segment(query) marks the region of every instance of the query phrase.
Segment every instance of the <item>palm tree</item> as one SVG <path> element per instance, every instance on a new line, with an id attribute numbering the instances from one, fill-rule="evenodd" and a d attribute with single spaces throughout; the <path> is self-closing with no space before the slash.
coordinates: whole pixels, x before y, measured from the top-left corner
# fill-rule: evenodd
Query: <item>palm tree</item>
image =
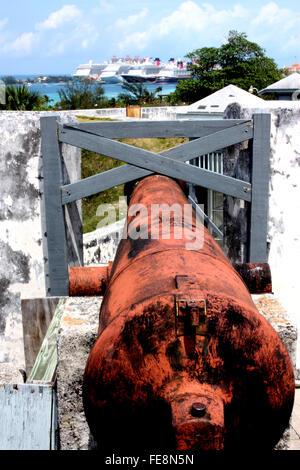
<path id="1" fill-rule="evenodd" d="M 44 109 L 47 105 L 49 101 L 48 97 L 37 92 L 33 92 L 24 85 L 20 86 L 7 85 L 5 90 L 6 98 L 6 104 L 2 105 L 2 109 L 11 110 L 24 110 L 28 111 Z"/>
<path id="2" fill-rule="evenodd" d="M 141 83 L 131 83 L 123 82 L 122 87 L 126 92 L 118 94 L 118 101 L 123 102 L 127 105 L 130 104 L 136 104 L 153 103 L 157 99 L 157 95 L 162 89 L 161 87 L 157 87 L 152 93 Z"/>
<path id="3" fill-rule="evenodd" d="M 61 109 L 89 109 L 100 106 L 104 103 L 106 99 L 104 90 L 102 86 L 98 83 L 94 83 L 83 81 L 67 84 L 64 88 L 58 91 L 60 102 L 56 105 Z"/>

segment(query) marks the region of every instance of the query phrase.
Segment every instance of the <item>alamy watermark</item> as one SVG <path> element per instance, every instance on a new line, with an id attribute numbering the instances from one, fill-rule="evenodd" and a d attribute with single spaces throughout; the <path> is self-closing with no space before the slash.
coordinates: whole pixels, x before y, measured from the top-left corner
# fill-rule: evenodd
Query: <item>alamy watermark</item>
<path id="1" fill-rule="evenodd" d="M 118 203 L 114 204 L 102 204 L 97 207 L 96 216 L 102 218 L 97 225 L 97 229 L 107 226 L 114 223 L 119 219 L 126 218 L 125 227 L 121 239 L 129 238 L 134 240 L 141 239 L 159 239 L 168 240 L 172 239 L 185 241 L 185 248 L 188 250 L 199 250 L 203 247 L 204 237 L 204 228 L 202 215 L 194 210 L 190 203 L 182 205 L 175 203 L 171 205 L 163 203 L 161 204 L 151 204 L 150 207 L 143 204 L 131 204 L 127 210 L 127 197 L 120 197 Z M 204 209 L 199 205 L 202 210 Z"/>

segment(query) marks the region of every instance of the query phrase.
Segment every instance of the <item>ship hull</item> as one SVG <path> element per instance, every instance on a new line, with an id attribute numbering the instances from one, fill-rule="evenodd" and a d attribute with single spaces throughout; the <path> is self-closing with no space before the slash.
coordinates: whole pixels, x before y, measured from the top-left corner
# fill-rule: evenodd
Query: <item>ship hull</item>
<path id="1" fill-rule="evenodd" d="M 101 82 L 105 84 L 117 84 L 124 81 L 120 75 L 111 75 L 106 77 L 100 76 Z"/>
<path id="2" fill-rule="evenodd" d="M 142 83 L 147 84 L 156 83 L 156 81 L 157 77 L 144 77 L 136 75 L 129 76 L 127 75 L 121 75 L 124 80 L 128 83 Z"/>

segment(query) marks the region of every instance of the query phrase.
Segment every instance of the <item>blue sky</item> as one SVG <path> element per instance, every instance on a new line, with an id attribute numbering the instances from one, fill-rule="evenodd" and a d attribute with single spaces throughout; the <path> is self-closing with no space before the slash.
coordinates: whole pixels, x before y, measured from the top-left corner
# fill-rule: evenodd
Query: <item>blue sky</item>
<path id="1" fill-rule="evenodd" d="M 247 34 L 249 40 L 256 42 L 265 49 L 268 56 L 273 58 L 280 68 L 296 61 L 300 62 L 300 6 L 298 1 L 290 0 L 237 1 L 161 0 L 100 0 L 72 1 L 54 0 L 48 1 L 26 0 L 15 0 L 10 2 L 1 2 L 0 13 L 0 75 L 13 74 L 74 73 L 78 64 L 88 62 L 91 58 L 95 63 L 109 60 L 112 56 L 139 55 L 143 57 L 159 57 L 164 61 L 171 57 L 182 58 L 194 49 L 206 46 L 219 46 L 225 41 L 229 30 L 233 29 Z"/>

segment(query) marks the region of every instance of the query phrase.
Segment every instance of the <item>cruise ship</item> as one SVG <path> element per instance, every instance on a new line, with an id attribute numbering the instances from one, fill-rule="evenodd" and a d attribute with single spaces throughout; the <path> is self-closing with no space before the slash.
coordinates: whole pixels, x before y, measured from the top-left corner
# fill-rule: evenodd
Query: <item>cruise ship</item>
<path id="1" fill-rule="evenodd" d="M 154 61 L 147 59 L 142 63 L 131 68 L 127 73 L 121 74 L 122 79 L 129 83 L 155 83 L 156 80 L 160 72 L 164 66 L 157 57 Z"/>
<path id="2" fill-rule="evenodd" d="M 107 64 L 103 63 L 95 63 L 91 60 L 86 64 L 80 64 L 77 68 L 76 72 L 73 77 L 80 79 L 84 79 L 82 78 L 93 80 L 97 80 L 102 72 L 107 66 Z"/>
<path id="3" fill-rule="evenodd" d="M 158 84 L 176 83 L 179 80 L 188 79 L 191 75 L 188 69 L 188 63 L 179 59 L 176 61 L 172 58 L 166 63 L 161 62 L 159 58 L 141 58 L 137 55 L 133 60 L 128 56 L 124 59 L 119 59 L 114 56 L 109 63 L 94 63 L 90 60 L 88 64 L 82 64 L 78 66 L 74 77 L 79 79 L 96 80 L 102 83 L 116 84 L 125 81 L 129 83 L 142 83 L 149 84 L 153 83 Z"/>
<path id="4" fill-rule="evenodd" d="M 180 80 L 184 80 L 191 77 L 191 73 L 188 69 L 189 63 L 183 62 L 179 60 L 175 62 L 175 59 L 170 59 L 168 63 L 164 64 L 157 61 L 155 64 L 150 65 L 146 66 L 145 64 L 141 66 L 139 70 L 135 69 L 131 70 L 126 74 L 122 74 L 122 78 L 126 81 L 130 83 L 151 83 L 160 85 L 176 83 Z"/>
<path id="5" fill-rule="evenodd" d="M 128 73 L 131 68 L 132 68 L 132 64 L 120 63 L 111 63 L 106 66 L 101 73 L 98 78 L 99 81 L 103 83 L 117 84 L 118 83 L 123 82 L 122 74 Z"/>
<path id="6" fill-rule="evenodd" d="M 191 73 L 188 69 L 190 63 L 183 63 L 182 61 L 178 61 L 175 63 L 174 59 L 170 59 L 170 60 L 166 67 L 161 70 L 158 75 L 155 82 L 157 84 L 169 84 L 176 83 L 180 80 L 184 80 L 191 77 Z"/>
<path id="7" fill-rule="evenodd" d="M 120 73 L 126 73 L 131 69 L 135 67 L 139 67 L 144 59 L 140 59 L 137 55 L 133 60 L 128 56 L 125 58 L 118 58 L 114 55 L 109 62 L 95 63 L 91 60 L 86 64 L 80 64 L 77 68 L 76 72 L 73 76 L 78 79 L 97 80 L 103 83 L 119 83 L 123 81 Z"/>

